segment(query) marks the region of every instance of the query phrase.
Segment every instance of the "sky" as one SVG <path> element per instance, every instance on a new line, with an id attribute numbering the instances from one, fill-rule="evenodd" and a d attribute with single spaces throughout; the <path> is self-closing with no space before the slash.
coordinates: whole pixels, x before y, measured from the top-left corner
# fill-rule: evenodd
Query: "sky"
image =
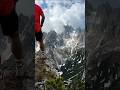
<path id="1" fill-rule="evenodd" d="M 43 31 L 48 32 L 52 30 L 54 30 L 58 33 L 60 33 L 64 31 L 64 25 L 70 25 L 74 28 L 78 28 L 79 27 L 83 29 L 85 28 L 85 4 L 84 0 L 35 0 L 35 3 L 41 6 L 42 7 L 46 18 L 45 21 L 44 25 L 42 29 Z"/>

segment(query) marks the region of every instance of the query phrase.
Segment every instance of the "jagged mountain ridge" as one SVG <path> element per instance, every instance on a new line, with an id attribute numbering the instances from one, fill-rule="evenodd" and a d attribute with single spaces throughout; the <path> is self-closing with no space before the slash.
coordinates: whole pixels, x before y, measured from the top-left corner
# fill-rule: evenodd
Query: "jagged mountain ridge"
<path id="1" fill-rule="evenodd" d="M 45 33 L 44 31 L 44 39 L 45 47 L 47 55 L 47 59 L 45 60 L 47 65 L 46 67 L 47 67 L 45 72 L 40 73 L 39 77 L 42 77 L 40 76 L 44 75 L 43 78 L 47 78 L 49 80 L 51 77 L 51 73 L 55 73 L 54 74 L 53 80 L 54 78 L 58 78 L 60 77 L 64 78 L 64 79 L 66 83 L 65 85 L 73 85 L 74 87 L 73 83 L 76 83 L 76 85 L 79 85 L 79 81 L 80 82 L 83 80 L 84 83 L 84 73 L 85 55 L 85 49 L 84 51 L 85 43 L 84 44 L 85 37 L 84 30 L 82 30 L 79 28 L 75 29 L 72 27 L 67 25 L 66 27 L 65 25 L 65 31 L 60 34 L 54 31 L 50 31 L 49 33 Z M 44 67 L 43 65 L 42 70 L 40 67 L 39 69 L 40 71 L 38 72 L 41 72 Z M 50 71 L 49 74 L 44 73 L 47 72 Z M 36 71 L 36 75 L 38 76 L 38 74 Z M 38 59 L 41 61 L 42 61 L 42 59 Z M 36 46 L 36 50 L 38 49 Z M 36 55 L 38 54 L 40 56 L 38 53 L 36 53 Z M 37 66 L 36 69 L 37 70 L 38 70 Z M 70 62 L 72 63 L 67 63 Z M 77 80 L 78 82 L 75 81 Z M 39 65 L 41 65 L 40 63 Z M 39 81 L 38 79 L 37 81 Z"/>
<path id="2" fill-rule="evenodd" d="M 60 65 L 64 64 L 64 60 L 66 56 L 65 56 L 66 54 L 62 51 L 66 50 L 64 49 L 73 50 L 71 49 L 77 46 L 78 43 L 78 45 L 83 44 L 84 46 L 84 33 L 83 31 L 79 32 L 79 30 L 77 31 L 78 30 L 74 31 L 74 30 L 71 26 L 67 26 L 66 25 L 65 30 L 63 33 L 59 34 L 58 34 L 54 31 L 49 32 L 45 37 L 46 37 L 45 40 L 45 44 L 47 51 L 48 49 L 47 53 L 50 54 L 54 54 L 50 56 L 58 56 L 56 57 L 51 57 L 54 59 L 52 60 L 57 60 L 57 59 L 59 60 L 55 63 L 59 63 L 57 64 Z M 76 46 L 75 44 L 76 42 Z"/>

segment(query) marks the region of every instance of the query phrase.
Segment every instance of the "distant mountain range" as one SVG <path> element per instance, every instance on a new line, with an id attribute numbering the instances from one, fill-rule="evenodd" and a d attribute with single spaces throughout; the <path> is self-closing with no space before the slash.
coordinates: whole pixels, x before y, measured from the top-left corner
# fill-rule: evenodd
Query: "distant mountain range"
<path id="1" fill-rule="evenodd" d="M 49 33 L 45 33 L 44 31 L 44 37 L 45 47 L 48 59 L 47 58 L 46 63 L 50 71 L 55 73 L 57 76 L 58 77 L 63 77 L 65 81 L 66 83 L 67 81 L 67 85 L 69 85 L 74 82 L 72 82 L 72 81 L 76 82 L 74 80 L 79 78 L 80 81 L 84 81 L 85 71 L 84 72 L 85 64 L 85 48 L 84 50 L 85 44 L 85 37 L 84 30 L 79 29 L 81 28 L 73 29 L 73 27 L 72 26 L 66 25 L 65 27 L 64 25 L 65 31 L 63 33 L 59 34 L 54 31 L 50 31 Z M 76 83 L 78 86 L 77 82 Z"/>

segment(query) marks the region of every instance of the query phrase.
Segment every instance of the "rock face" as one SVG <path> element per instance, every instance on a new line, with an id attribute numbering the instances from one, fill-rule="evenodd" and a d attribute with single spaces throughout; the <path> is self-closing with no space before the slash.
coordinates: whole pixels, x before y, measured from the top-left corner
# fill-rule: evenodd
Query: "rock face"
<path id="1" fill-rule="evenodd" d="M 106 3 L 100 4 L 97 8 L 93 8 L 89 10 L 87 10 L 88 15 L 86 16 L 87 20 L 86 19 L 87 24 L 86 37 L 86 49 L 88 53 L 87 62 L 87 66 L 86 83 L 87 81 L 86 85 L 88 90 L 90 89 L 95 90 L 118 90 L 120 89 L 119 85 L 120 71 L 120 35 L 120 18 L 119 20 L 120 12 L 120 8 L 113 8 L 109 3 L 105 2 Z M 93 5 L 88 5 L 91 6 Z M 88 4 L 90 4 L 89 2 Z"/>
<path id="2" fill-rule="evenodd" d="M 54 31 L 50 31 L 49 33 L 45 33 L 44 31 L 44 38 L 45 46 L 47 57 L 47 59 L 45 59 L 45 63 L 41 62 L 44 60 L 39 58 L 41 57 L 41 53 L 39 51 L 34 55 L 36 55 L 35 62 L 35 77 L 36 83 L 40 82 L 42 80 L 48 80 L 46 81 L 56 80 L 56 78 L 60 78 L 60 77 L 64 78 L 65 82 L 68 83 L 65 85 L 70 85 L 68 89 L 68 90 L 72 90 L 79 87 L 80 83 L 83 79 L 84 82 L 84 70 L 85 58 L 84 41 L 84 30 L 79 29 L 81 28 L 74 29 L 73 27 L 66 25 L 65 27 L 65 31 L 62 33 L 58 33 Z M 72 89 L 71 87 L 72 85 Z M 56 90 L 58 90 L 57 88 Z M 62 90 L 61 88 L 60 90 Z"/>
<path id="3" fill-rule="evenodd" d="M 1 90 L 18 90 L 20 86 L 22 89 L 20 89 L 21 90 L 33 90 L 34 88 L 34 59 L 33 61 L 34 57 L 34 41 L 35 43 L 34 38 L 34 26 L 33 21 L 34 21 L 33 17 L 30 17 L 30 18 L 21 14 L 20 16 L 19 14 L 19 24 L 20 38 L 22 42 L 24 53 L 24 61 L 27 69 L 27 73 L 25 74 L 28 76 L 22 79 L 17 80 L 19 79 L 15 76 L 16 71 L 15 68 L 16 70 L 15 64 L 16 66 L 15 61 L 16 59 L 15 58 L 12 54 L 10 48 L 10 41 L 0 33 L 1 34 L 0 43 L 0 52 L 2 55 L 2 59 L 6 60 L 3 65 L 0 65 L 1 74 L 0 75 L 1 79 L 0 77 L 0 88 L 2 84 L 2 86 L 5 86 L 1 88 L 0 89 Z M 23 83 L 23 85 L 21 87 L 20 85 L 21 80 Z M 27 77 L 29 77 L 31 78 L 28 79 Z M 4 57 L 8 56 L 7 57 L 7 58 Z M 4 41 L 5 39 L 5 43 Z"/>

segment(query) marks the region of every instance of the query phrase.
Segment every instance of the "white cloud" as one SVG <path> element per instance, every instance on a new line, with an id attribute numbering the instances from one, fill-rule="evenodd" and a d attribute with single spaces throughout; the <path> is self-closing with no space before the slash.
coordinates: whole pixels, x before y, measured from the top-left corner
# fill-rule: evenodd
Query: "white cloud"
<path id="1" fill-rule="evenodd" d="M 40 5 L 38 4 L 42 3 L 42 0 L 35 0 L 35 4 Z"/>
<path id="2" fill-rule="evenodd" d="M 43 31 L 49 32 L 50 30 L 54 30 L 59 33 L 62 33 L 60 32 L 64 31 L 64 27 L 63 26 L 67 24 L 73 26 L 75 28 L 76 28 L 80 27 L 84 29 L 85 25 L 85 5 L 84 0 L 46 0 L 46 1 L 48 5 L 48 6 L 47 10 L 44 10 L 46 19 L 43 27 Z"/>

